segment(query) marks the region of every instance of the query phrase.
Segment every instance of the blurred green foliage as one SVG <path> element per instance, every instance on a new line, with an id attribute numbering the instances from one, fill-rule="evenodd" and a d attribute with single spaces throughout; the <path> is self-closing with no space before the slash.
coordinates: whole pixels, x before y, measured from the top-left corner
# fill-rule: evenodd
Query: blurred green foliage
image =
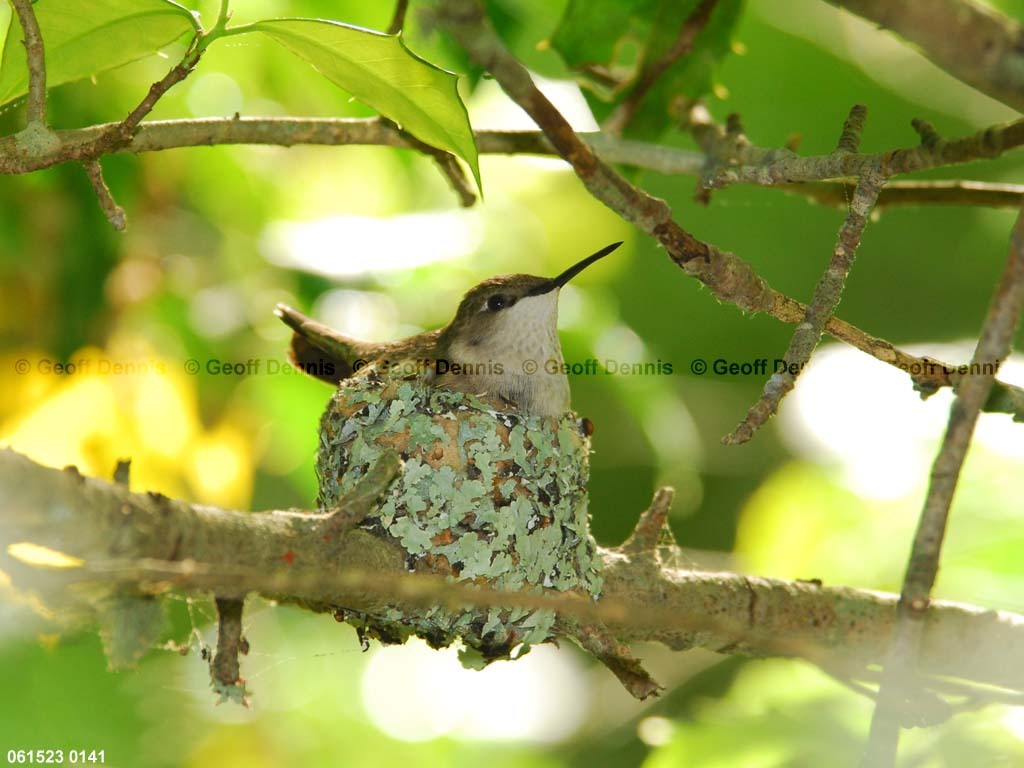
<path id="1" fill-rule="evenodd" d="M 657 139 L 674 128 L 685 115 L 687 106 L 711 91 L 715 74 L 723 59 L 730 51 L 731 36 L 742 9 L 742 0 L 716 2 L 700 32 L 695 35 L 686 56 L 673 49 L 681 31 L 704 6 L 697 0 L 682 2 L 651 0 L 624 2 L 620 0 L 573 0 L 562 17 L 551 43 L 582 81 L 588 102 L 599 123 L 612 112 L 612 107 L 630 99 L 636 89 L 632 83 L 650 81 L 649 89 L 637 102 L 634 114 L 622 135 L 636 138 Z"/>
<path id="2" fill-rule="evenodd" d="M 464 213 L 430 160 L 410 151 L 370 147 L 238 147 L 185 149 L 103 160 L 108 183 L 129 216 L 129 231 L 117 235 L 104 220 L 82 169 L 70 165 L 3 181 L 0 191 L 0 440 L 54 466 L 75 462 L 90 474 L 109 474 L 117 457 L 133 456 L 133 487 L 243 508 L 307 507 L 317 494 L 313 466 L 317 422 L 331 392 L 313 380 L 268 370 L 282 360 L 288 334 L 270 313 L 278 300 L 359 324 L 370 334 L 395 337 L 446 323 L 463 290 L 501 271 L 552 274 L 609 241 L 626 239 L 625 249 L 585 273 L 562 298 L 565 360 L 669 361 L 672 374 L 573 376 L 574 406 L 596 424 L 590 491 L 594 533 L 602 545 L 622 541 L 659 483 L 679 491 L 671 525 L 684 547 L 732 555 L 691 554 L 698 564 L 881 589 L 897 588 L 923 492 L 926 464 L 901 493 L 881 499 L 848 480 L 837 432 L 818 444 L 782 419 L 740 450 L 718 444 L 760 392 L 763 376 L 692 375 L 692 360 L 780 358 L 791 329 L 719 304 L 644 238 L 587 195 L 575 177 L 552 161 L 483 156 L 486 205 Z M 376 657 L 362 656 L 351 629 L 291 609 L 251 609 L 246 630 L 254 652 L 243 663 L 257 707 L 250 713 L 214 706 L 201 660 L 155 649 L 136 672 L 109 674 L 94 631 L 56 636 L 54 623 L 30 618 L 14 603 L 0 603 L 0 748 L 104 748 L 115 765 L 586 765 L 853 766 L 866 731 L 869 702 L 800 661 L 757 662 L 641 649 L 670 692 L 641 706 L 628 698 L 605 671 L 561 648 L 580 687 L 560 706 L 580 719 L 560 737 L 504 740 L 452 730 L 422 741 L 402 741 L 370 707 Z M 948 78 L 881 33 L 813 0 L 750 1 L 729 30 L 733 47 L 689 80 L 719 119 L 738 111 L 753 142 L 776 146 L 800 132 L 806 153 L 831 151 L 851 103 L 869 105 L 865 151 L 912 145 L 911 117 L 923 117 L 952 137 L 1013 117 L 1010 111 Z M 948 207 L 886 210 L 869 226 L 841 306 L 842 317 L 897 344 L 935 345 L 975 336 L 1004 257 L 1013 212 Z M 695 179 L 637 173 L 640 184 L 668 201 L 685 228 L 745 258 L 776 288 L 806 301 L 828 257 L 843 214 L 775 190 L 738 187 L 715 193 L 708 207 L 694 202 Z M 151 118 L 251 115 L 366 116 L 374 114 L 277 44 L 247 34 L 212 46 L 193 75 L 162 98 Z M 983 447 L 973 452 L 958 493 L 938 595 L 1019 610 L 1022 453 Z M 906 765 L 1018 764 L 1024 759 L 1022 710 L 993 706 L 907 736 Z M 489 0 L 491 18 L 514 52 L 545 78 L 570 76 L 558 42 L 584 22 L 594 29 L 583 43 L 603 45 L 621 31 L 614 16 L 587 12 L 570 27 L 558 25 L 591 4 Z M 183 52 L 180 43 L 156 55 L 50 92 L 52 124 L 72 128 L 120 118 Z M 424 19 L 413 1 L 404 43 L 428 62 L 469 75 L 461 85 L 475 127 L 489 127 L 510 114 L 493 83 L 473 72 L 456 46 Z M 377 30 L 388 27 L 391 4 L 345 0 L 254 0 L 236 3 L 234 24 L 278 16 L 328 18 Z M 840 391 L 816 390 L 836 412 L 855 411 L 881 449 L 909 424 L 864 395 L 856 377 L 884 367 L 868 362 Z M 495 687 L 509 723 L 518 722 L 560 692 L 544 673 L 528 673 L 541 652 L 513 665 L 535 688 Z M 39 365 L 78 359 L 156 361 L 165 367 L 145 376 L 53 375 Z M 169 605 L 174 642 L 211 643 L 211 608 L 199 599 Z M 1019 153 L 921 176 L 1020 181 Z M 440 714 L 464 707 L 472 684 L 452 673 L 424 683 L 429 708 Z M 294 233 L 323 220 L 338 225 L 316 241 L 319 269 L 309 268 Z M 21 130 L 24 106 L 18 101 L 0 114 L 0 135 Z M 417 222 L 444 214 L 444 236 L 418 236 Z M 355 232 L 375 222 L 388 239 L 390 251 Z M 187 3 L 212 24 L 217 2 Z M 938 434 L 932 430 L 914 448 L 929 459 Z M 689 138 L 669 131 L 664 143 L 692 147 Z M 910 399 L 908 420 L 933 406 Z M 910 383 L 898 377 L 891 396 L 906 396 Z M 29 376 L 15 371 L 19 359 L 32 361 Z M 401 255 L 412 267 L 383 269 Z M 601 4 L 631 10 L 656 3 Z M 281 258 L 282 231 L 294 247 Z M 1020 15 L 1020 2 L 997 3 Z"/>

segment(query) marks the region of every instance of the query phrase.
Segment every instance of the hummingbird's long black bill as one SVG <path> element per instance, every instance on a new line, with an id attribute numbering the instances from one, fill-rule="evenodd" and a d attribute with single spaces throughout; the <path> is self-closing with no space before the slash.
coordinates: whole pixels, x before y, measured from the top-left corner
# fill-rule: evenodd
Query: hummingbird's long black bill
<path id="1" fill-rule="evenodd" d="M 622 240 L 609 245 L 573 265 L 557 276 L 529 291 L 527 295 L 532 296 L 541 295 L 560 288 L 590 265 L 611 253 L 622 245 Z"/>

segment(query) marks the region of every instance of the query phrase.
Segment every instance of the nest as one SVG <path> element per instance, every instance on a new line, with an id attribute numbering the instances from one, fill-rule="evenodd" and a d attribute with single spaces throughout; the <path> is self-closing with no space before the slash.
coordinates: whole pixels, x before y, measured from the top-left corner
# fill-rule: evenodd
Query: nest
<path id="1" fill-rule="evenodd" d="M 322 417 L 317 465 L 320 506 L 330 508 L 363 477 L 386 451 L 396 451 L 405 462 L 401 472 L 384 493 L 374 515 L 363 520 L 361 527 L 397 543 L 407 554 L 408 569 L 442 574 L 452 579 L 505 590 L 578 592 L 596 598 L 601 590 L 600 562 L 589 528 L 587 487 L 590 441 L 577 415 L 569 413 L 558 419 L 520 414 L 508 405 L 457 392 L 424 387 L 420 382 L 385 378 L 372 374 L 343 381 Z M 465 646 L 464 661 L 475 666 L 512 655 L 554 638 L 554 612 L 513 607 L 452 610 L 445 607 L 415 608 L 391 606 L 376 614 L 346 612 L 345 619 L 356 627 L 364 641 L 370 636 L 388 644 L 402 642 L 411 635 L 421 636 L 436 648 L 460 639 Z"/>

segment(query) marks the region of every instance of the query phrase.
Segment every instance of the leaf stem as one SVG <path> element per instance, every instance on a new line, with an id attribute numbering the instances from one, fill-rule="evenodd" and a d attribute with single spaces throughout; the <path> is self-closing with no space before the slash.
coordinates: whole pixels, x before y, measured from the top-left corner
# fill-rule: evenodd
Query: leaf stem
<path id="1" fill-rule="evenodd" d="M 405 20 L 408 10 L 409 0 L 397 0 L 396 6 L 392 20 L 387 30 L 388 34 L 396 35 L 402 32 L 404 27 Z"/>
<path id="2" fill-rule="evenodd" d="M 221 0 L 217 19 L 211 32 L 218 30 L 224 30 L 231 15 L 229 8 L 229 4 L 230 0 Z"/>
<path id="3" fill-rule="evenodd" d="M 228 28 L 223 28 L 217 36 L 217 38 L 224 38 L 231 37 L 236 35 L 250 33 L 257 27 L 258 22 L 249 22 L 251 23 L 242 24 Z"/>

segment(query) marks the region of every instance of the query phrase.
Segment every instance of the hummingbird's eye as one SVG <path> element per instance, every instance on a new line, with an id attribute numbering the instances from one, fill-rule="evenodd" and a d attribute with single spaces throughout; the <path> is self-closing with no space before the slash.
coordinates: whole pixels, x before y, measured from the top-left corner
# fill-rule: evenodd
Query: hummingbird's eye
<path id="1" fill-rule="evenodd" d="M 496 312 L 511 305 L 513 302 L 506 296 L 498 294 L 500 295 L 494 295 L 488 298 L 486 306 L 489 311 Z"/>

